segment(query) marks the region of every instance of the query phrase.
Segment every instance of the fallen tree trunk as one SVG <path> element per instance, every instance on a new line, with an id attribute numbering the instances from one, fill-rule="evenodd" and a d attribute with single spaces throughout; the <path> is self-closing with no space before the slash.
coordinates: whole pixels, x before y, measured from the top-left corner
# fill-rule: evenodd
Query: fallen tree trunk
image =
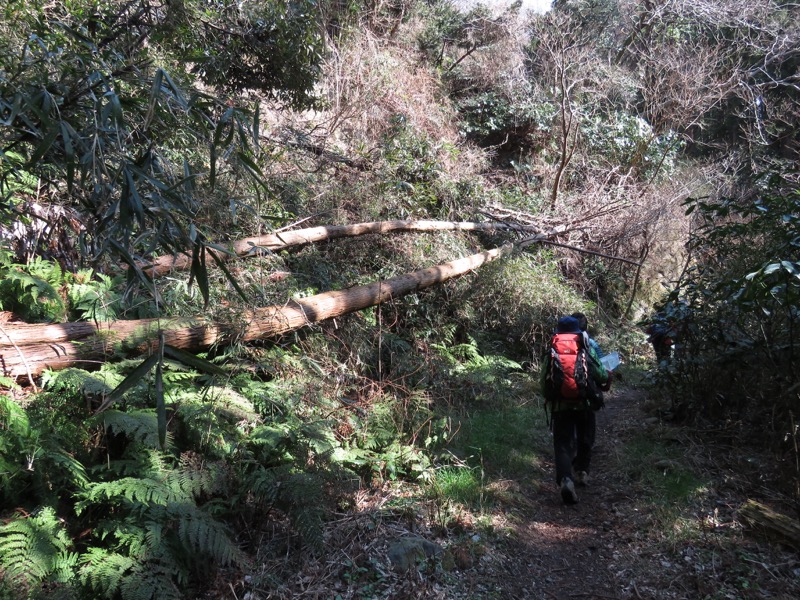
<path id="1" fill-rule="evenodd" d="M 220 260 L 227 260 L 234 257 L 256 256 L 261 254 L 338 238 L 358 236 L 368 234 L 383 234 L 393 232 L 477 231 L 521 231 L 538 233 L 533 226 L 511 226 L 503 223 L 438 221 L 422 220 L 414 221 L 396 220 L 369 222 L 339 226 L 322 226 L 275 233 L 262 236 L 245 238 L 232 243 L 230 247 L 230 254 L 209 248 Z M 157 257 L 149 263 L 140 265 L 146 273 L 156 276 L 175 270 L 185 270 L 190 267 L 192 258 L 190 253 Z"/>
<path id="2" fill-rule="evenodd" d="M 0 329 L 0 373 L 10 378 L 35 377 L 47 369 L 60 369 L 72 366 L 90 367 L 115 355 L 126 356 L 151 351 L 158 342 L 159 333 L 163 332 L 165 344 L 195 352 L 214 345 L 271 338 L 324 320 L 354 312 L 443 282 L 465 274 L 512 252 L 516 245 L 507 245 L 401 276 L 343 290 L 328 292 L 289 302 L 285 305 L 259 308 L 241 316 L 240 323 L 213 323 L 202 317 L 119 321 L 103 323 L 68 323 L 57 325 L 41 325 L 6 323 Z M 522 247 L 537 242 L 540 238 L 530 238 L 516 247 Z"/>
<path id="3" fill-rule="evenodd" d="M 800 550 L 800 522 L 786 515 L 777 512 L 765 505 L 753 500 L 749 500 L 739 508 L 738 514 L 741 520 L 753 530 L 761 534 L 768 539 Z"/>

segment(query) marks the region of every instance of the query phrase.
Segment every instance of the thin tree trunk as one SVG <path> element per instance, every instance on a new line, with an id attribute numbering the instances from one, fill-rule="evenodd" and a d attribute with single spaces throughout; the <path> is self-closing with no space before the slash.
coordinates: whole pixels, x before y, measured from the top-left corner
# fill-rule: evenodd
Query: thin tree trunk
<path id="1" fill-rule="evenodd" d="M 358 236 L 368 234 L 381 234 L 393 232 L 406 232 L 463 231 L 505 231 L 513 229 L 504 223 L 460 222 L 419 220 L 420 221 L 397 220 L 370 222 L 340 226 L 321 226 L 246 238 L 233 243 L 230 248 L 231 254 L 213 250 L 221 260 L 226 260 L 235 256 L 239 257 L 252 256 L 337 238 Z M 191 263 L 191 254 L 180 254 L 175 256 L 169 255 L 156 258 L 148 265 L 141 265 L 144 271 L 152 275 L 160 275 L 171 271 L 188 269 Z M 533 227 L 517 226 L 513 230 L 534 231 Z"/>
<path id="2" fill-rule="evenodd" d="M 165 344 L 191 351 L 200 351 L 213 345 L 272 338 L 308 325 L 357 311 L 443 282 L 467 273 L 512 252 L 515 245 L 507 245 L 412 273 L 362 286 L 319 294 L 300 300 L 293 300 L 285 305 L 259 308 L 242 314 L 238 323 L 210 322 L 202 317 L 117 321 L 97 324 L 85 322 L 54 325 L 38 325 L 6 323 L 0 335 L 0 373 L 7 377 L 16 378 L 39 375 L 46 369 L 60 369 L 72 366 L 88 367 L 102 362 L 112 355 L 135 355 L 151 350 L 157 345 L 159 332 L 163 332 Z M 518 246 L 523 247 L 540 239 L 531 238 Z"/>

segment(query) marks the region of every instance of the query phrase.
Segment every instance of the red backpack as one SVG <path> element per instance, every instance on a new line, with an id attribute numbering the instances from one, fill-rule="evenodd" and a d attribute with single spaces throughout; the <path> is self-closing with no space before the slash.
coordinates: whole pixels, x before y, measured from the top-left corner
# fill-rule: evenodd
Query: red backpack
<path id="1" fill-rule="evenodd" d="M 589 395 L 590 379 L 588 363 L 588 353 L 583 333 L 557 333 L 552 337 L 550 345 L 548 369 L 545 378 L 544 398 L 549 402 L 557 401 L 578 402 L 586 399 Z"/>

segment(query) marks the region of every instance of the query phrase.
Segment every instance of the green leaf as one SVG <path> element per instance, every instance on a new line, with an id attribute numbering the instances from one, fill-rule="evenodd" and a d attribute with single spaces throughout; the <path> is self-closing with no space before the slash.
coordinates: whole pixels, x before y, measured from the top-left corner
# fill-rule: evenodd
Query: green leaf
<path id="1" fill-rule="evenodd" d="M 64 147 L 65 156 L 67 160 L 66 162 L 67 172 L 67 189 L 72 191 L 74 181 L 75 159 L 75 153 L 72 138 L 73 131 L 69 124 L 65 122 L 61 122 L 60 126 Z"/>
<path id="2" fill-rule="evenodd" d="M 186 351 L 165 343 L 164 350 L 165 355 L 199 371 L 214 375 L 226 376 L 228 374 L 226 370 L 219 366 Z"/>
<path id="3" fill-rule="evenodd" d="M 263 176 L 259 168 L 251 158 L 241 151 L 236 153 L 236 156 L 257 183 L 266 190 L 267 186 L 263 178 Z"/>
<path id="4" fill-rule="evenodd" d="M 162 70 L 163 76 L 167 83 L 167 85 L 172 92 L 175 98 L 179 105 L 183 110 L 188 111 L 189 107 L 187 102 L 181 90 L 174 82 L 170 76 L 168 72 Z"/>
<path id="5" fill-rule="evenodd" d="M 233 275 L 229 270 L 222 259 L 214 252 L 210 252 L 211 257 L 217 265 L 223 272 L 228 280 L 242 299 L 246 302 L 248 301 L 248 297 L 245 291 L 241 287 Z"/>
<path id="6" fill-rule="evenodd" d="M 254 112 L 253 119 L 252 133 L 254 146 L 256 148 L 260 148 L 260 104 L 257 104 Z"/>
<path id="7" fill-rule="evenodd" d="M 160 363 L 162 358 L 160 353 L 155 353 L 147 358 L 134 369 L 104 400 L 94 414 L 97 414 L 107 409 L 124 396 L 125 393 L 129 391 L 140 382 L 141 382 L 154 366 Z"/>
<path id="8" fill-rule="evenodd" d="M 209 184 L 212 190 L 215 188 L 216 178 L 216 172 L 217 154 L 216 145 L 212 144 L 209 150 L 210 169 L 209 176 Z"/>
<path id="9" fill-rule="evenodd" d="M 53 144 L 60 132 L 60 126 L 54 125 L 47 133 L 40 144 L 36 148 L 34 152 L 31 156 L 28 162 L 28 166 L 35 166 L 47 152 Z"/>
<path id="10" fill-rule="evenodd" d="M 204 308 L 208 306 L 209 302 L 209 286 L 208 271 L 206 261 L 206 247 L 199 241 L 195 241 L 193 247 L 192 259 L 190 267 L 190 277 L 189 286 L 195 279 L 204 301 Z"/>
<path id="11" fill-rule="evenodd" d="M 113 239 L 109 241 L 110 246 L 116 251 L 121 259 L 128 265 L 129 281 L 131 284 L 133 279 L 137 279 L 151 294 L 155 295 L 155 289 L 151 280 L 142 270 L 137 262 L 133 258 L 129 252 L 116 240 Z"/>

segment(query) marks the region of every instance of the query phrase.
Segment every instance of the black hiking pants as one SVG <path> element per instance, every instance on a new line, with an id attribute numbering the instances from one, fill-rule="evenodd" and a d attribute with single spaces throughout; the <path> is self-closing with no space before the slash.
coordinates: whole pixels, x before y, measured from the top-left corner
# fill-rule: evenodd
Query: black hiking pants
<path id="1" fill-rule="evenodd" d="M 552 421 L 556 474 L 556 482 L 560 485 L 564 477 L 574 478 L 573 471 L 589 471 L 592 449 L 595 441 L 596 421 L 595 411 L 588 410 L 569 410 L 554 412 L 552 416 Z"/>

